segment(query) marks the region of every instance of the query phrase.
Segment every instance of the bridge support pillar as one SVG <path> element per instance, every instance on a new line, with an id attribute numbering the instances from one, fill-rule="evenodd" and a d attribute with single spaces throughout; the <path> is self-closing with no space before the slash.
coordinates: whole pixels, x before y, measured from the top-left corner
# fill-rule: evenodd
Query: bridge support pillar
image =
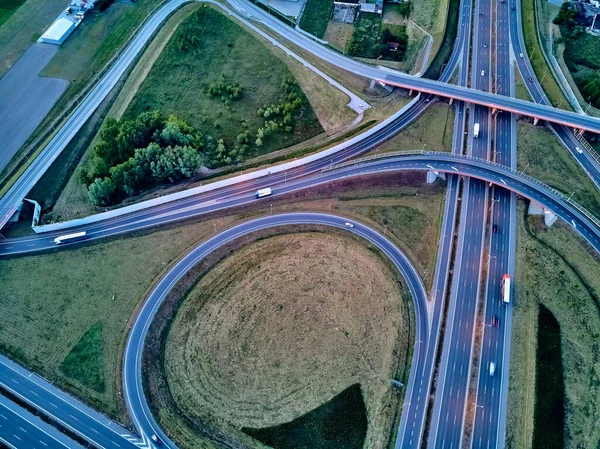
<path id="1" fill-rule="evenodd" d="M 536 125 L 539 123 L 539 119 L 538 118 L 534 118 L 533 124 Z"/>
<path id="2" fill-rule="evenodd" d="M 584 130 L 582 129 L 577 129 L 576 128 L 575 133 L 577 137 L 582 137 L 582 136 L 584 132 Z"/>
<path id="3" fill-rule="evenodd" d="M 449 101 L 449 105 L 452 105 L 453 104 L 453 100 L 455 100 L 451 97 Z"/>
<path id="4" fill-rule="evenodd" d="M 435 182 L 437 178 L 444 180 L 446 179 L 445 173 L 440 172 L 431 170 L 430 169 L 427 173 L 427 183 L 431 184 Z"/>
<path id="5" fill-rule="evenodd" d="M 409 92 L 409 97 L 412 97 L 413 93 L 413 89 L 410 89 Z"/>

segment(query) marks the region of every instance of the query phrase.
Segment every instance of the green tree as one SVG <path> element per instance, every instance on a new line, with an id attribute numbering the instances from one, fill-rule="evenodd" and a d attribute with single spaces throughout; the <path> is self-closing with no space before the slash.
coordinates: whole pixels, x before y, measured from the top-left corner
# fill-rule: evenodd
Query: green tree
<path id="1" fill-rule="evenodd" d="M 106 206 L 111 204 L 116 188 L 111 178 L 105 177 L 104 179 L 96 178 L 93 183 L 89 186 L 88 191 L 88 195 L 91 201 L 94 205 L 101 206 Z"/>

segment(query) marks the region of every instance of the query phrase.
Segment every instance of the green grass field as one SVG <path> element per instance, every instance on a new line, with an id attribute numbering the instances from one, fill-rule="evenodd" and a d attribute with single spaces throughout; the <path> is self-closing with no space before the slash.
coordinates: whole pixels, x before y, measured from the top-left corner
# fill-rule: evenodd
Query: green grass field
<path id="1" fill-rule="evenodd" d="M 536 31 L 536 26 L 547 26 L 547 24 L 540 24 L 536 19 L 535 0 L 521 0 L 523 30 L 523 34 L 526 47 L 533 69 L 538 80 L 542 80 L 542 86 L 551 103 L 556 107 L 560 106 L 563 109 L 571 110 L 569 104 L 553 76 L 551 71 L 543 55 L 542 51 L 544 51 L 541 46 Z"/>
<path id="2" fill-rule="evenodd" d="M 522 203 L 519 207 L 517 235 L 517 258 L 510 375 L 507 418 L 507 449 L 533 449 L 534 412 L 536 405 L 536 390 L 535 375 L 537 363 L 538 313 L 540 305 L 546 307 L 555 317 L 560 327 L 565 396 L 564 401 L 564 429 L 565 449 L 594 449 L 600 439 L 600 428 L 596 425 L 600 417 L 600 375 L 600 360 L 598 356 L 598 343 L 600 324 L 600 258 L 566 225 L 558 223 L 548 230 L 541 224 L 539 218 L 524 219 L 525 210 Z"/>
<path id="3" fill-rule="evenodd" d="M 445 23 L 445 27 L 441 29 L 435 37 L 434 45 L 432 49 L 432 60 L 424 76 L 431 79 L 438 79 L 442 72 L 445 65 L 449 59 L 453 49 L 457 34 L 459 11 L 460 4 L 459 0 L 448 0 L 447 7 L 442 11 L 440 11 L 438 23 Z M 426 9 L 423 13 L 427 14 Z"/>
<path id="4" fill-rule="evenodd" d="M 334 3 L 330 0 L 308 0 L 300 21 L 300 27 L 307 32 L 319 38 L 323 38 L 328 24 L 331 11 Z"/>
<path id="5" fill-rule="evenodd" d="M 600 215 L 600 194 L 585 172 L 553 133 L 547 127 L 535 126 L 519 120 L 518 124 L 517 143 L 518 148 L 517 157 L 517 168 L 521 170 L 567 195 L 573 194 L 572 198 L 596 215 Z"/>
<path id="6" fill-rule="evenodd" d="M 9 19 L 26 0 L 3 0 L 0 4 L 0 27 Z"/>
<path id="7" fill-rule="evenodd" d="M 281 85 L 283 77 L 289 74 L 286 65 L 269 51 L 265 46 L 237 24 L 216 10 L 207 7 L 199 10 L 200 14 L 194 13 L 182 23 L 163 51 L 124 114 L 124 117 L 134 116 L 145 110 L 157 108 L 166 116 L 174 114 L 184 120 L 204 134 L 212 136 L 215 140 L 222 138 L 228 147 L 233 146 L 237 135 L 241 132 L 243 122 L 247 123 L 254 143 L 256 130 L 263 125 L 265 119 L 257 114 L 258 109 L 266 105 L 280 103 L 283 92 Z M 292 145 L 320 133 L 322 129 L 305 96 L 302 92 L 303 105 L 296 116 L 294 132 L 288 133 L 282 131 L 264 141 L 264 145 L 259 148 L 252 145 L 248 153 L 249 157 L 262 154 Z M 233 102 L 230 106 L 206 93 L 209 84 L 219 79 L 223 74 L 230 83 L 238 83 L 242 88 L 241 99 Z M 184 35 L 197 37 L 198 43 L 195 49 L 183 54 L 178 47 L 178 40 Z"/>

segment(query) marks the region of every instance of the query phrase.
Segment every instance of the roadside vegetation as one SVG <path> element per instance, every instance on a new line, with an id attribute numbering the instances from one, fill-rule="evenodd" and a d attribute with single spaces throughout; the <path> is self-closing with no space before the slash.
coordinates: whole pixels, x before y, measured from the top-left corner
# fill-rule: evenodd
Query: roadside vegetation
<path id="1" fill-rule="evenodd" d="M 527 52 L 536 77 L 541 83 L 542 87 L 548 98 L 553 106 L 568 110 L 571 109 L 568 101 L 564 95 L 553 75 L 551 69 L 548 65 L 544 56 L 545 49 L 543 49 L 538 37 L 537 31 L 539 26 L 546 26 L 547 24 L 540 24 L 537 17 L 535 0 L 521 0 L 522 22 L 524 40 Z M 526 79 L 525 82 L 530 82 Z"/>
<path id="2" fill-rule="evenodd" d="M 299 24 L 303 30 L 319 38 L 323 38 L 325 34 L 333 5 L 333 0 L 307 0 L 307 2 Z"/>
<path id="3" fill-rule="evenodd" d="M 259 239 L 240 248 L 204 273 L 175 307 L 175 318 L 169 323 L 164 350 L 164 368 L 168 389 L 162 393 L 171 395 L 184 422 L 201 422 L 241 441 L 249 439 L 236 429 L 253 428 L 268 445 L 274 437 L 282 448 L 310 447 L 305 444 L 314 437 L 313 447 L 382 447 L 393 432 L 393 418 L 401 403 L 399 395 L 389 380 L 400 374 L 400 382 L 407 380 L 411 331 L 410 299 L 402 294 L 396 279 L 397 274 L 384 259 L 357 240 L 342 232 L 291 232 L 276 230 L 253 237 Z M 355 434 L 349 431 L 342 442 L 341 422 L 328 429 L 320 406 L 356 383 L 361 385 L 356 394 L 347 397 L 346 419 L 354 414 Z M 294 429 L 283 442 L 281 425 L 287 430 Z M 173 429 L 173 423 L 166 421 L 166 429 Z M 311 422 L 312 429 L 298 421 Z M 312 421 L 301 417 L 313 414 Z"/>
<path id="4" fill-rule="evenodd" d="M 595 215 L 599 217 L 600 205 L 600 194 L 594 184 L 583 169 L 553 133 L 550 129 L 544 126 L 535 126 L 524 121 L 517 121 L 517 168 L 569 196 Z"/>
<path id="5" fill-rule="evenodd" d="M 164 228 L 144 235 L 136 235 L 78 247 L 74 249 L 0 261 L 0 305 L 5 323 L 0 329 L 0 348 L 6 354 L 121 421 L 127 420 L 117 395 L 120 383 L 118 376 L 124 336 L 135 309 L 153 283 L 171 263 L 200 241 L 234 223 L 270 211 L 267 203 L 258 203 L 245 209 L 202 218 L 197 222 Z M 329 211 L 367 222 L 384 232 L 405 250 L 424 276 L 426 285 L 431 284 L 443 207 L 443 189 L 438 185 L 423 185 L 423 173 L 381 176 L 344 181 L 273 200 L 273 213 L 294 210 Z M 380 219 L 381 213 L 364 217 L 357 208 L 367 209 L 374 206 L 385 208 L 391 206 L 407 206 L 393 210 L 394 217 L 388 225 Z M 95 355 L 83 361 L 79 354 L 84 346 L 95 347 L 102 340 L 102 357 L 97 349 L 89 352 Z M 405 236 L 406 232 L 417 233 L 417 226 L 423 227 L 417 237 L 413 233 L 410 242 Z M 87 334 L 101 322 L 101 338 L 99 329 Z"/>
<path id="6" fill-rule="evenodd" d="M 377 14 L 361 13 L 355 22 L 351 40 L 348 49 L 348 55 L 373 59 L 382 58 L 397 61 L 403 61 L 408 45 L 408 37 L 405 26 L 399 25 L 382 24 L 382 20 L 381 16 Z M 407 2 L 402 4 L 404 7 L 400 12 L 405 17 L 409 17 L 412 3 Z M 395 50 L 390 49 L 392 44 L 398 44 Z"/>
<path id="7" fill-rule="evenodd" d="M 534 443 L 542 442 L 543 435 L 560 439 L 564 433 L 564 449 L 596 448 L 600 433 L 597 423 L 600 418 L 600 376 L 600 363 L 597 344 L 600 326 L 600 257 L 568 226 L 559 221 L 550 228 L 546 228 L 541 217 L 527 217 L 524 204 L 520 203 L 517 227 L 517 258 L 509 388 L 507 420 L 507 449 L 527 449 L 535 447 Z M 539 364 L 548 352 L 539 353 L 537 342 L 543 339 L 549 344 L 556 344 L 559 331 L 562 364 L 557 369 L 555 360 L 541 372 Z M 536 395 L 544 385 L 548 389 L 552 386 L 557 394 L 560 387 L 557 383 L 548 384 L 551 378 L 556 378 L 561 370 L 564 381 L 564 430 L 555 428 L 560 417 L 557 403 L 552 404 L 548 400 L 559 401 L 559 397 L 548 391 L 541 396 Z M 542 306 L 550 311 L 557 321 L 560 331 L 556 327 L 548 334 L 539 335 L 538 314 Z M 545 405 L 552 407 L 553 415 L 546 420 L 534 418 L 536 407 L 540 407 L 540 414 Z M 544 413 L 552 413 L 549 408 Z"/>
<path id="8" fill-rule="evenodd" d="M 444 24 L 444 26 L 437 25 L 440 28 L 434 36 L 434 45 L 432 49 L 432 54 L 433 58 L 427 70 L 424 75 L 425 78 L 434 79 L 438 79 L 450 57 L 457 37 L 460 4 L 460 0 L 448 0 L 445 8 L 440 8 L 438 12 L 439 17 L 444 17 L 441 15 L 446 14 L 445 21 L 441 20 L 436 21 L 439 24 Z M 426 14 L 425 10 L 423 13 Z"/>
<path id="9" fill-rule="evenodd" d="M 600 54 L 598 50 L 600 44 L 599 37 L 590 35 L 586 32 L 585 27 L 576 22 L 576 10 L 571 8 L 570 2 L 564 2 L 553 23 L 560 25 L 560 29 L 562 37 L 559 43 L 564 43 L 565 49 L 563 56 L 566 64 L 582 96 L 586 102 L 597 108 L 600 108 Z"/>
<path id="10" fill-rule="evenodd" d="M 0 26 L 2 26 L 17 10 L 26 0 L 4 0 L 0 5 Z"/>

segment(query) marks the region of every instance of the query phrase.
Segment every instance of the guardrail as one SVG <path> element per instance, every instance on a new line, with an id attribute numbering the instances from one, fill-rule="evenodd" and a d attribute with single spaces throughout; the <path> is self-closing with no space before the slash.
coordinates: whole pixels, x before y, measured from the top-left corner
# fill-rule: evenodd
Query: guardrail
<path id="1" fill-rule="evenodd" d="M 558 197 L 569 204 L 588 219 L 600 230 L 600 220 L 586 209 L 574 200 L 557 190 L 531 176 L 510 167 L 485 159 L 464 155 L 453 154 L 439 151 L 411 150 L 407 151 L 398 151 L 369 156 L 329 166 L 322 169 L 322 172 L 330 171 L 375 160 L 397 157 L 416 155 L 427 156 L 441 156 L 448 160 L 456 159 L 460 162 L 460 159 L 486 164 L 499 169 L 512 175 L 522 178 L 539 186 L 543 189 Z"/>

